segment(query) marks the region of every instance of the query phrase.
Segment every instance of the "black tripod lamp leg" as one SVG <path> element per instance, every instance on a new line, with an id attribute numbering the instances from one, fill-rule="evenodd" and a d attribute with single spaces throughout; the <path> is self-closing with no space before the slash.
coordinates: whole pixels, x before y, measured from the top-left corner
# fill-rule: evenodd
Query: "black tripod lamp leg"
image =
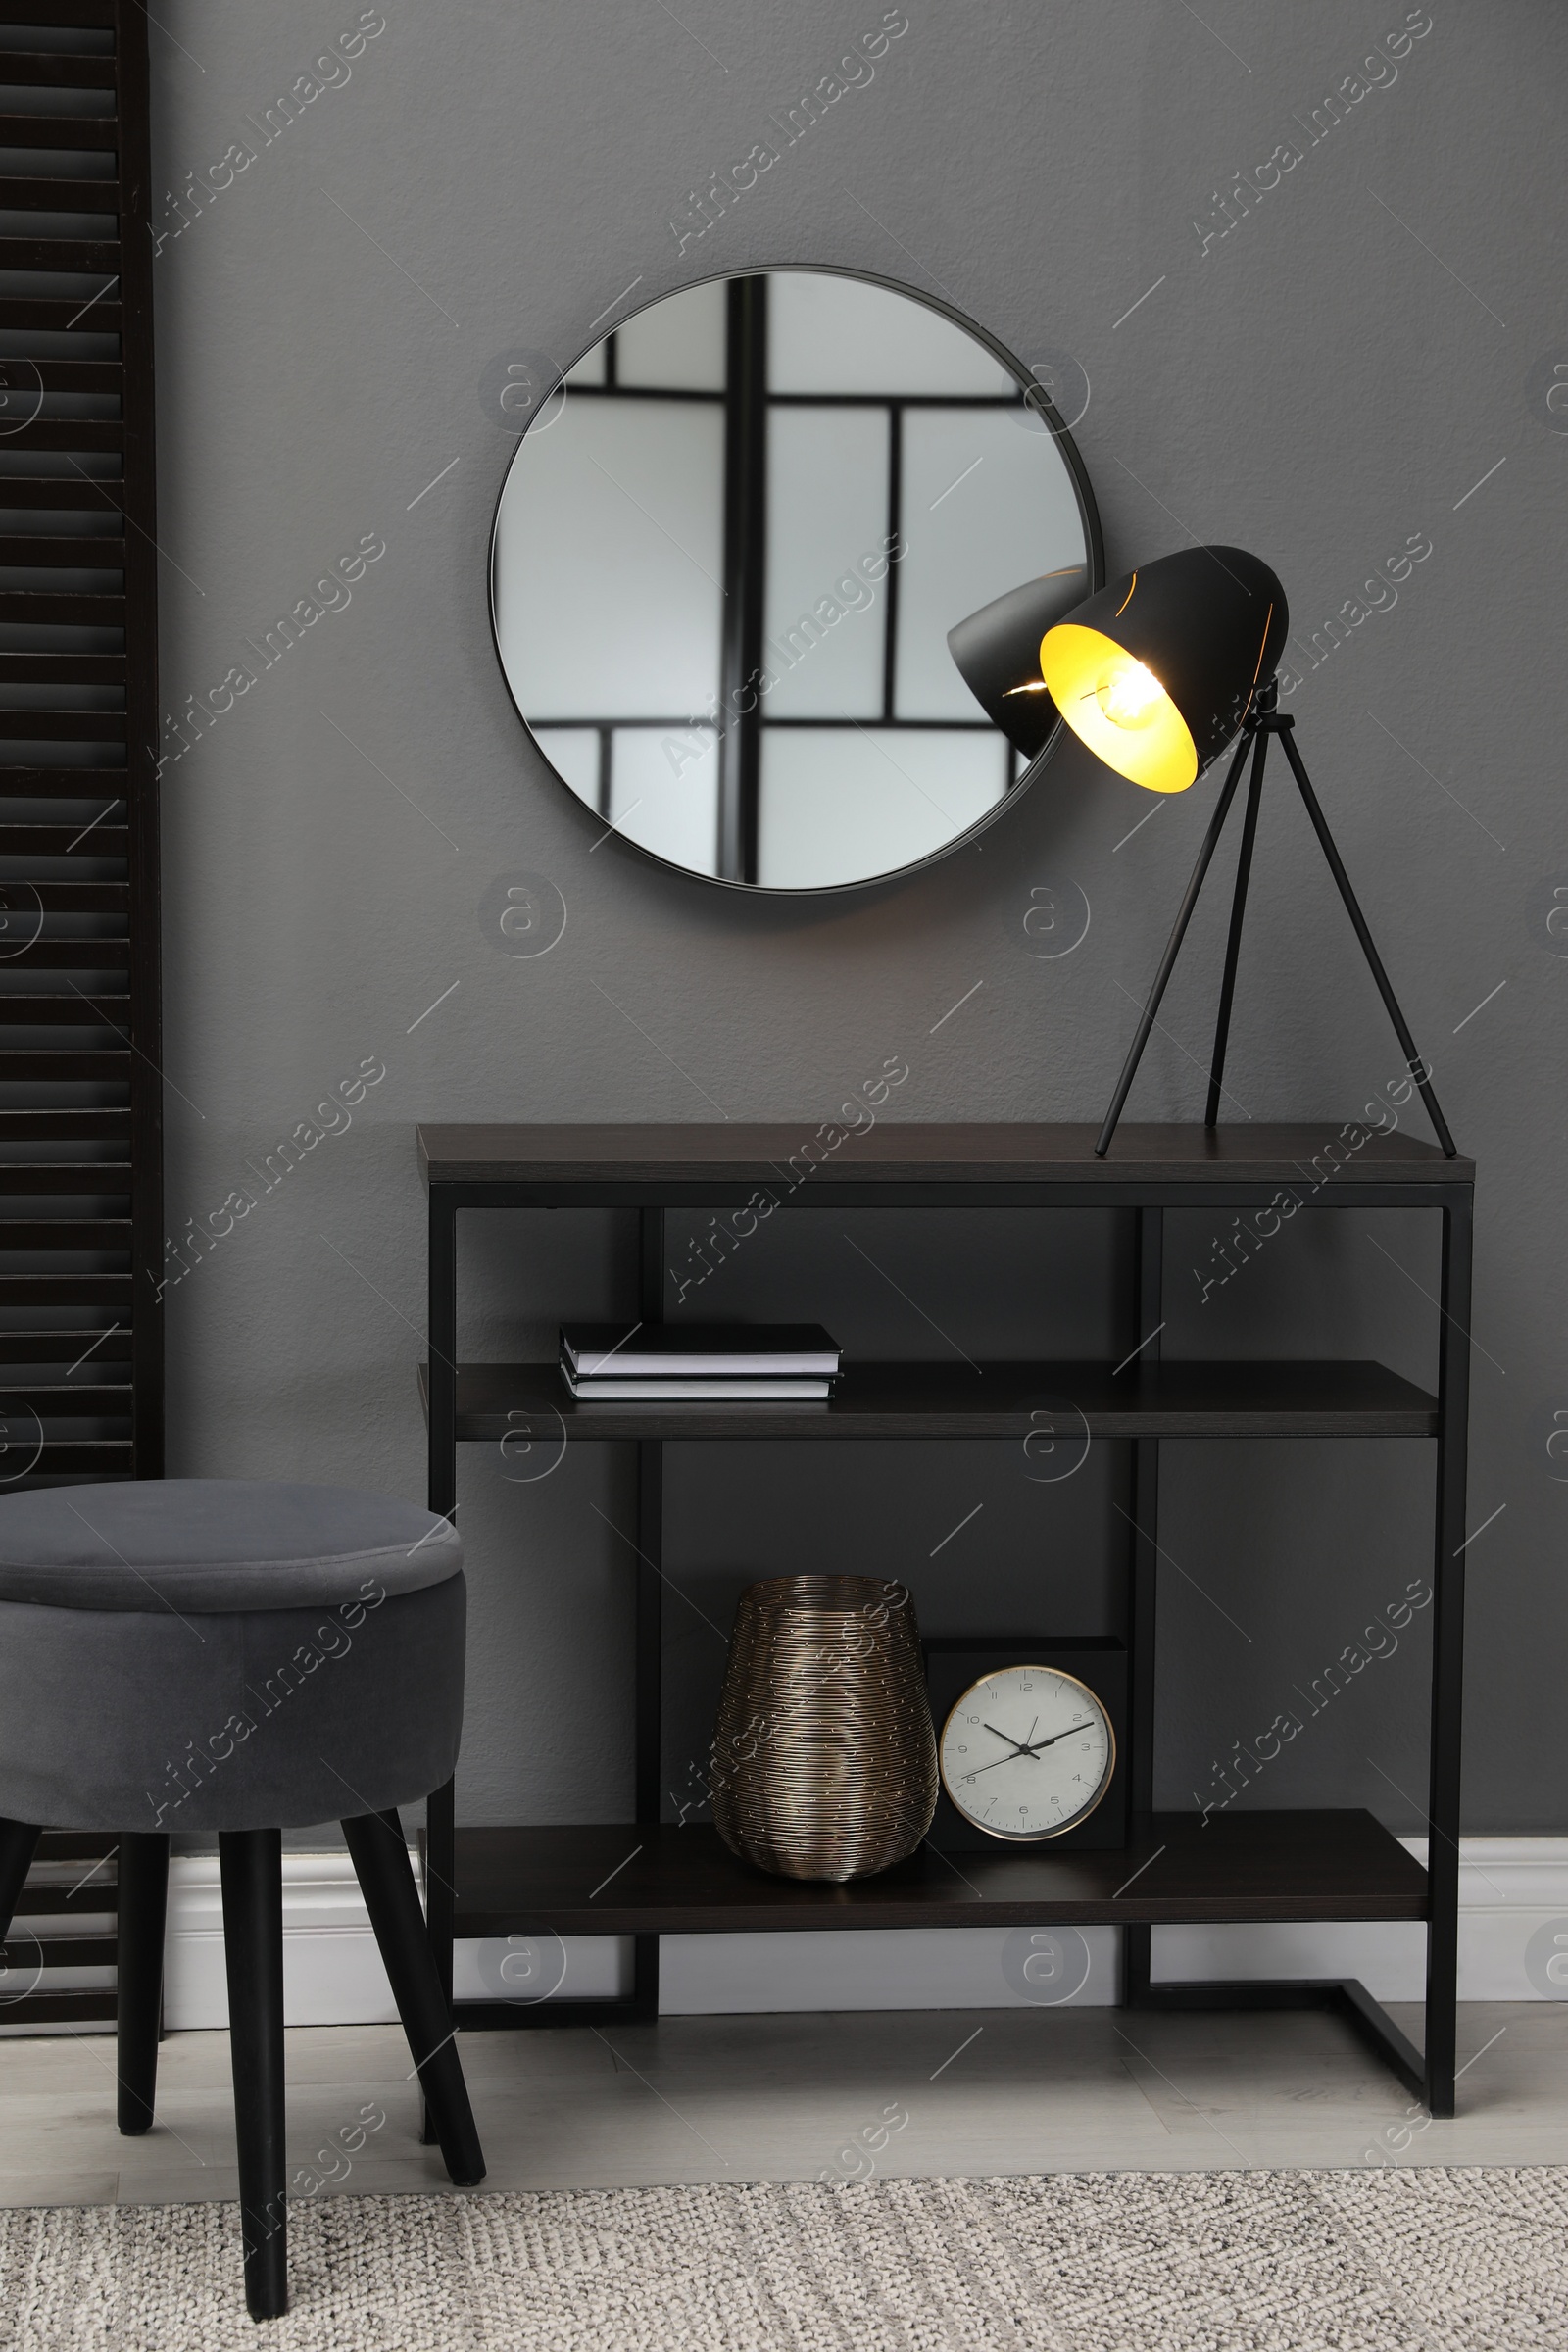
<path id="1" fill-rule="evenodd" d="M 1096 1156 L 1104 1158 L 1112 1139 L 1166 987 L 1233 799 L 1250 738 L 1245 735 L 1239 744 L 1157 972 L 1095 1149 Z"/>
<path id="2" fill-rule="evenodd" d="M 1415 1078 L 1445 1156 L 1456 1157 L 1457 1149 L 1431 1085 L 1410 1031 L 1396 1000 L 1291 732 L 1282 728 L 1284 748 L 1309 816 L 1393 1025 L 1405 1054 L 1410 1074 Z"/>
<path id="3" fill-rule="evenodd" d="M 1236 877 L 1231 919 L 1219 1003 L 1204 1125 L 1212 1129 L 1217 1123 L 1247 896 L 1260 807 L 1268 733 L 1259 731 L 1255 739 L 1252 766 Z"/>

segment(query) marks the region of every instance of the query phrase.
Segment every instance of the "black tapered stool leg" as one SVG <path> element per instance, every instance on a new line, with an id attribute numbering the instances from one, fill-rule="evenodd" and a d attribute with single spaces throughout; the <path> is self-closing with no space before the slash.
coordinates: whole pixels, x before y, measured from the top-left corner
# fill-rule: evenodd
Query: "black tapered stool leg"
<path id="1" fill-rule="evenodd" d="M 456 2044 L 455 2032 L 430 1944 L 398 1813 L 394 1810 L 347 1819 L 341 1824 L 449 2175 L 456 2185 L 474 2185 L 484 2178 L 485 2166 Z"/>
<path id="2" fill-rule="evenodd" d="M 281 1866 L 281 1832 L 264 1829 L 219 1834 L 247 2308 L 255 2321 L 280 2316 L 287 2310 Z"/>
<path id="3" fill-rule="evenodd" d="M 26 1879 L 41 1833 L 37 1827 L 0 1818 L 0 1943 L 7 1935 Z M 0 1963 L 0 1987 L 4 1987 L 5 1974 L 9 1973 L 11 1961 L 8 1953 Z"/>
<path id="4" fill-rule="evenodd" d="M 121 1836 L 118 1858 L 118 1967 L 117 2019 L 118 2127 L 122 2134 L 136 2135 L 150 2130 L 154 2117 L 162 1997 L 170 1841 L 167 1834 L 141 1833 Z"/>

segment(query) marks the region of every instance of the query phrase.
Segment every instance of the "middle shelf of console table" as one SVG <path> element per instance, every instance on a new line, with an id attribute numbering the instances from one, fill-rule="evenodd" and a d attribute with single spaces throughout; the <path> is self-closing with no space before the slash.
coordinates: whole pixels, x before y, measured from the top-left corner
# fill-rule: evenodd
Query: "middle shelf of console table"
<path id="1" fill-rule="evenodd" d="M 1161 1362 L 1118 1369 L 1107 1362 L 993 1362 L 966 1368 L 930 1362 L 848 1363 L 833 1397 L 823 1401 L 607 1401 L 576 1398 L 552 1362 L 458 1364 L 455 1434 L 459 1443 L 632 1442 L 728 1440 L 1068 1440 L 1073 1431 L 1106 1439 L 1434 1437 L 1438 1427 L 1439 1398 L 1370 1359 L 1243 1360 Z M 421 1400 L 428 1411 L 428 1365 L 419 1366 Z"/>

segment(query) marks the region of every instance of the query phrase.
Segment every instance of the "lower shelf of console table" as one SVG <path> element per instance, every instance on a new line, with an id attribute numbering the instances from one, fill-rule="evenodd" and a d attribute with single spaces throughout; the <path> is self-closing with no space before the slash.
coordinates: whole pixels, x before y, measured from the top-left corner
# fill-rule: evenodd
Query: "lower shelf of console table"
<path id="1" fill-rule="evenodd" d="M 871 1878 L 837 1886 L 766 1876 L 731 1854 L 710 1826 L 633 1825 L 458 1830 L 455 1932 L 461 1937 L 499 1937 L 514 1934 L 582 1935 L 945 1928 L 981 1926 L 1422 1920 L 1428 1916 L 1427 1873 L 1395 1838 L 1363 1810 L 1322 1810 L 1144 1816 L 1125 1847 L 1109 1851 L 967 1852 L 949 1858 L 926 1845 L 907 1861 Z"/>
<path id="2" fill-rule="evenodd" d="M 1209 1923 L 1427 1921 L 1431 1915 L 1428 1873 L 1370 1813 L 1349 1809 L 1212 1815 L 1157 1814 L 1135 1818 L 1127 1846 L 1113 1851 L 965 1853 L 950 1858 L 925 1845 L 906 1862 L 867 1880 L 837 1886 L 773 1878 L 733 1857 L 711 1827 L 637 1824 L 457 1830 L 454 1926 L 456 1936 L 631 1935 L 650 1952 L 661 1934 L 1101 1925 L 1127 1927 Z M 1426 2094 L 1427 2062 L 1381 2007 L 1354 1980 L 1125 1983 L 1124 1999 L 1132 2007 L 1185 2010 L 1315 2007 L 1335 2010 L 1419 2099 Z M 530 2002 L 458 2001 L 459 2026 L 577 2025 L 656 2013 L 615 1999 Z"/>

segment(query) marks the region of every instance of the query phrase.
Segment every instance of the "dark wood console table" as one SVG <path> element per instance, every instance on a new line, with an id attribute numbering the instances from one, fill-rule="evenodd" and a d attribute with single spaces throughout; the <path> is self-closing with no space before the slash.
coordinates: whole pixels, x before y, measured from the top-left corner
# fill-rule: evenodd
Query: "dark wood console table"
<path id="1" fill-rule="evenodd" d="M 1136 2008 L 1333 2007 L 1344 2013 L 1437 2117 L 1453 2114 L 1468 1355 L 1474 1165 L 1407 1136 L 1321 1126 L 1121 1126 L 1108 1158 L 1095 1159 L 1093 1125 L 877 1125 L 811 1168 L 803 1196 L 817 1205 L 1125 1209 L 1133 1247 L 1122 1307 L 1126 1363 L 989 1365 L 982 1389 L 945 1364 L 850 1365 L 831 1404 L 583 1404 L 572 1400 L 554 1364 L 458 1363 L 458 1214 L 487 1208 L 596 1206 L 638 1213 L 643 1320 L 664 1314 L 665 1211 L 741 1209 L 757 1190 L 778 1192 L 813 1122 L 791 1126 L 442 1126 L 417 1131 L 429 1205 L 429 1363 L 419 1371 L 429 1428 L 429 1507 L 454 1512 L 460 1444 L 501 1441 L 549 1399 L 569 1443 L 631 1443 L 638 1447 L 634 1819 L 622 1826 L 457 1830 L 451 1785 L 430 1800 L 428 1839 L 429 1925 L 449 1992 L 455 1936 L 630 1934 L 637 1940 L 634 1990 L 627 2000 L 458 2003 L 458 2022 L 474 2026 L 565 2024 L 657 2014 L 660 1933 L 1109 1923 L 1123 1927 L 1123 1999 Z M 1066 1396 L 1082 1411 L 1091 1435 L 1131 1445 L 1132 1507 L 1123 1617 L 1131 1663 L 1129 1790 L 1134 1823 L 1126 1849 L 965 1856 L 964 1882 L 927 1849 L 880 1877 L 842 1887 L 773 1880 L 728 1855 L 711 1827 L 660 1824 L 662 1444 L 670 1439 L 1028 1439 L 1040 1400 Z M 1320 1438 L 1340 1436 L 1436 1441 L 1428 1864 L 1424 1870 L 1368 1811 L 1272 1811 L 1152 1813 L 1159 1447 L 1162 1438 Z M 1163 1209 L 1179 1206 L 1266 1209 L 1282 1192 L 1315 1207 L 1425 1207 L 1441 1213 L 1443 1249 L 1436 1396 L 1368 1361 L 1161 1361 Z M 1428 1953 L 1424 2050 L 1419 2052 L 1356 1982 L 1165 1983 L 1151 1978 L 1151 1931 L 1156 1923 L 1424 1920 Z"/>

